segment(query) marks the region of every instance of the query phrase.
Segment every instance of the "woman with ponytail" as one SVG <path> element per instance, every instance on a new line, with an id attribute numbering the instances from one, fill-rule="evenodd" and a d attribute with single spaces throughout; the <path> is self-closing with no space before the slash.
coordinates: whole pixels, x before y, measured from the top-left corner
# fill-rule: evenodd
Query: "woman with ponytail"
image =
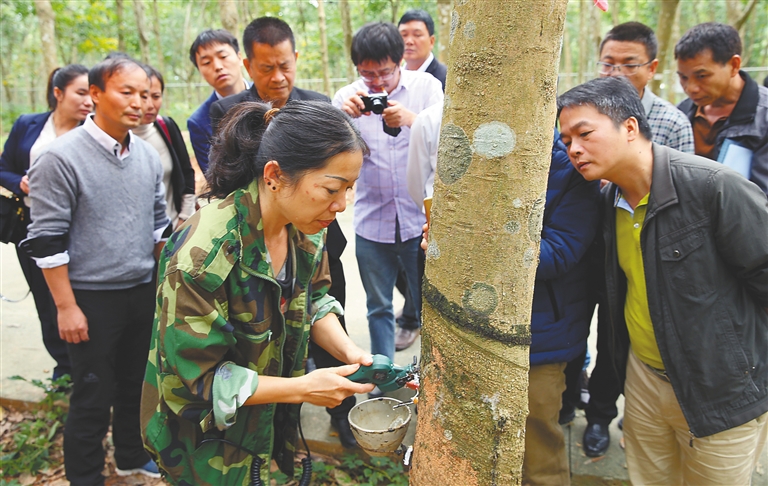
<path id="1" fill-rule="evenodd" d="M 361 365 L 371 365 L 371 355 L 354 344 L 340 326 L 337 315 L 343 312 L 337 301 L 327 294 L 330 282 L 324 230 L 346 206 L 346 193 L 357 179 L 367 147 L 348 117 L 328 103 L 295 100 L 279 110 L 260 103 L 242 103 L 223 119 L 211 149 L 207 178 L 213 202 L 196 213 L 171 236 L 161 255 L 156 317 L 142 401 L 142 429 L 146 446 L 172 484 L 247 484 L 248 478 L 268 484 L 271 459 L 292 478 L 299 406 L 303 401 L 332 408 L 352 394 L 370 392 L 374 386 L 354 383 L 345 378 Z M 347 365 L 304 373 L 309 339 Z"/>
<path id="2" fill-rule="evenodd" d="M 20 116 L 14 124 L 0 156 L 0 186 L 24 199 L 26 206 L 24 210 L 24 221 L 30 223 L 30 217 L 28 204 L 29 184 L 27 172 L 37 157 L 50 142 L 80 125 L 93 108 L 89 92 L 88 69 L 83 65 L 72 64 L 54 70 L 49 77 L 47 92 L 47 101 L 50 111 Z M 53 373 L 53 380 L 70 373 L 71 367 L 65 341 L 60 338 L 51 296 L 41 270 L 32 259 L 17 247 L 17 254 L 19 262 L 34 299 L 41 325 L 43 342 L 47 350 L 56 363 Z M 16 243 L 26 237 L 26 230 L 16 234 Z"/>

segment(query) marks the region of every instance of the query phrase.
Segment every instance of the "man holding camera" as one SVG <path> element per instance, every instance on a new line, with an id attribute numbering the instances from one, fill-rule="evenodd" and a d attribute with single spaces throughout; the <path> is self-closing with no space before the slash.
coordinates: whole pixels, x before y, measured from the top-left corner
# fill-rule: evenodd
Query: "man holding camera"
<path id="1" fill-rule="evenodd" d="M 367 23 L 354 36 L 350 56 L 362 78 L 339 90 L 334 97 L 333 104 L 355 118 L 358 127 L 370 149 L 370 154 L 366 156 L 356 189 L 354 221 L 357 260 L 367 297 L 368 318 L 372 353 L 386 355 L 393 360 L 395 349 L 395 322 L 392 299 L 400 261 L 406 270 L 408 293 L 402 315 L 409 322 L 420 324 L 418 254 L 424 215 L 407 192 L 406 173 L 411 125 L 419 112 L 434 104 L 443 102 L 442 85 L 437 79 L 426 73 L 400 70 L 404 50 L 404 42 L 396 27 L 390 23 Z M 416 328 L 407 330 L 414 340 L 420 331 Z"/>

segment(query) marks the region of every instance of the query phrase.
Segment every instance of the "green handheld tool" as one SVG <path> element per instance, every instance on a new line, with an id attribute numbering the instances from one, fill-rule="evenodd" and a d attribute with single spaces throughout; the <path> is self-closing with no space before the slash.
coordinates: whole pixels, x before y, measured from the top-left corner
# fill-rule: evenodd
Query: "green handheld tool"
<path id="1" fill-rule="evenodd" d="M 377 354 L 373 356 L 373 363 L 369 366 L 362 366 L 354 373 L 346 377 L 354 382 L 366 384 L 371 383 L 377 385 L 380 390 L 386 392 L 396 390 L 405 386 L 414 389 L 418 389 L 418 379 L 419 367 L 417 363 L 417 359 L 415 356 L 413 363 L 404 367 L 397 366 L 386 356 Z"/>

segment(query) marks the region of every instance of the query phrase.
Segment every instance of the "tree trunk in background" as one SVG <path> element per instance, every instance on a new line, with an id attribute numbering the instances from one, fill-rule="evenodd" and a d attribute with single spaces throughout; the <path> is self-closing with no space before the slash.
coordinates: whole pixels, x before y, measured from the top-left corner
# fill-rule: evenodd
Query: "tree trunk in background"
<path id="1" fill-rule="evenodd" d="M 665 87 L 663 93 L 659 90 L 658 94 L 676 106 L 678 102 L 677 95 L 675 89 L 678 82 L 678 77 L 676 71 L 676 63 L 673 61 L 674 57 L 674 44 L 670 42 L 666 51 L 667 58 L 669 61 L 670 66 L 663 75 Z M 672 38 L 677 39 L 681 38 L 680 23 L 681 8 L 678 8 L 675 14 L 672 31 Z"/>
<path id="2" fill-rule="evenodd" d="M 339 7 L 341 15 L 341 19 L 344 41 L 344 52 L 346 60 L 346 74 L 347 80 L 350 84 L 355 78 L 355 74 L 354 67 L 351 61 L 350 57 L 353 33 L 352 35 L 352 29 L 350 17 L 350 13 L 348 0 L 340 0 Z"/>
<path id="3" fill-rule="evenodd" d="M 141 61 L 146 64 L 149 63 L 149 42 L 145 23 L 144 8 L 143 0 L 133 0 L 134 11 L 136 20 L 137 32 L 140 47 L 141 57 Z"/>
<path id="4" fill-rule="evenodd" d="M 399 17 L 398 19 L 399 0 L 389 0 L 391 8 L 391 21 L 392 23 L 397 24 Z"/>
<path id="5" fill-rule="evenodd" d="M 659 93 L 664 71 L 668 69 L 669 59 L 667 54 L 669 45 L 671 41 L 674 22 L 677 10 L 679 7 L 679 0 L 667 0 L 661 2 L 656 31 L 656 35 L 658 40 L 658 52 L 657 57 L 659 61 L 657 69 L 657 77 L 651 82 L 651 90 L 655 93 Z"/>
<path id="6" fill-rule="evenodd" d="M 562 85 L 558 87 L 558 91 L 561 93 L 566 91 L 572 87 L 573 77 L 572 79 L 573 70 L 572 51 L 570 43 L 570 36 L 567 28 L 564 28 L 563 39 L 563 61 L 561 65 L 562 67 L 560 71 L 564 76 L 561 80 Z"/>
<path id="7" fill-rule="evenodd" d="M 743 8 L 740 1 L 731 0 L 726 2 L 726 11 L 727 23 L 739 30 L 743 40 L 744 31 L 743 33 L 743 28 L 747 20 L 757 4 L 757 0 L 752 0 Z"/>
<path id="8" fill-rule="evenodd" d="M 160 25 L 160 19 L 158 9 L 158 0 L 153 0 L 152 4 L 153 18 L 153 33 L 156 41 L 157 53 L 156 67 L 162 74 L 164 71 L 163 37 L 162 39 Z"/>
<path id="9" fill-rule="evenodd" d="M 3 85 L 7 102 L 9 105 L 13 103 L 13 96 L 10 83 L 6 80 L 8 80 L 7 70 L 5 66 L 5 61 L 3 57 L 0 57 L 0 75 L 3 80 L 2 85 Z M 9 56 L 8 62 L 10 63 L 11 57 Z"/>
<path id="10" fill-rule="evenodd" d="M 118 52 L 125 52 L 126 50 L 124 31 L 124 7 L 123 0 L 115 0 L 116 10 L 117 33 L 118 41 Z"/>
<path id="11" fill-rule="evenodd" d="M 36 13 L 39 21 L 39 25 L 41 44 L 41 50 L 43 58 L 43 65 L 46 81 L 52 71 L 59 66 L 57 51 L 57 47 L 55 29 L 55 15 L 50 0 L 35 0 Z"/>
<path id="12" fill-rule="evenodd" d="M 330 97 L 332 97 L 330 78 L 328 52 L 326 15 L 324 5 L 324 0 L 316 0 L 317 2 L 320 39 L 323 85 L 323 93 Z"/>
<path id="13" fill-rule="evenodd" d="M 453 0 L 437 0 L 438 28 L 438 52 L 437 57 L 439 61 L 445 64 L 449 61 L 447 59 L 450 33 L 451 15 Z"/>
<path id="14" fill-rule="evenodd" d="M 611 15 L 612 25 L 615 26 L 621 23 L 619 13 L 620 15 L 620 0 L 614 0 L 609 3 L 609 11 Z"/>
<path id="15" fill-rule="evenodd" d="M 520 484 L 527 408 L 531 302 L 537 264 L 555 115 L 556 80 L 567 1 L 531 2 L 521 9 L 519 2 L 504 0 L 457 0 L 452 22 L 446 97 L 440 142 L 424 289 L 422 349 L 421 397 L 410 482 L 413 486 Z"/>
<path id="16" fill-rule="evenodd" d="M 587 79 L 586 75 L 589 56 L 590 36 L 589 14 L 588 9 L 591 8 L 591 2 L 585 0 L 581 0 L 579 4 L 579 39 L 578 43 L 579 47 L 578 54 L 578 77 L 577 75 L 578 84 L 584 83 Z"/>
<path id="17" fill-rule="evenodd" d="M 228 31 L 233 35 L 237 37 L 240 33 L 238 23 L 237 7 L 234 1 L 230 0 L 219 0 L 220 14 L 223 28 Z"/>

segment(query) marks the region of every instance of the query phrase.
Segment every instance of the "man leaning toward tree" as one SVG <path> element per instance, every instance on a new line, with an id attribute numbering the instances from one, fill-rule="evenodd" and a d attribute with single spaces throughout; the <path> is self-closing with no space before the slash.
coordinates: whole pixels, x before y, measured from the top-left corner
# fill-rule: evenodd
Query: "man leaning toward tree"
<path id="1" fill-rule="evenodd" d="M 603 236 L 607 303 L 612 325 L 606 327 L 613 345 L 607 349 L 625 394 L 624 428 L 628 473 L 633 484 L 748 485 L 768 434 L 768 258 L 768 231 L 754 230 L 768 228 L 768 199 L 756 185 L 724 165 L 651 142 L 652 134 L 636 89 L 623 78 L 598 78 L 566 92 L 557 100 L 561 131 L 571 162 L 586 180 L 608 179 L 602 195 Z"/>

